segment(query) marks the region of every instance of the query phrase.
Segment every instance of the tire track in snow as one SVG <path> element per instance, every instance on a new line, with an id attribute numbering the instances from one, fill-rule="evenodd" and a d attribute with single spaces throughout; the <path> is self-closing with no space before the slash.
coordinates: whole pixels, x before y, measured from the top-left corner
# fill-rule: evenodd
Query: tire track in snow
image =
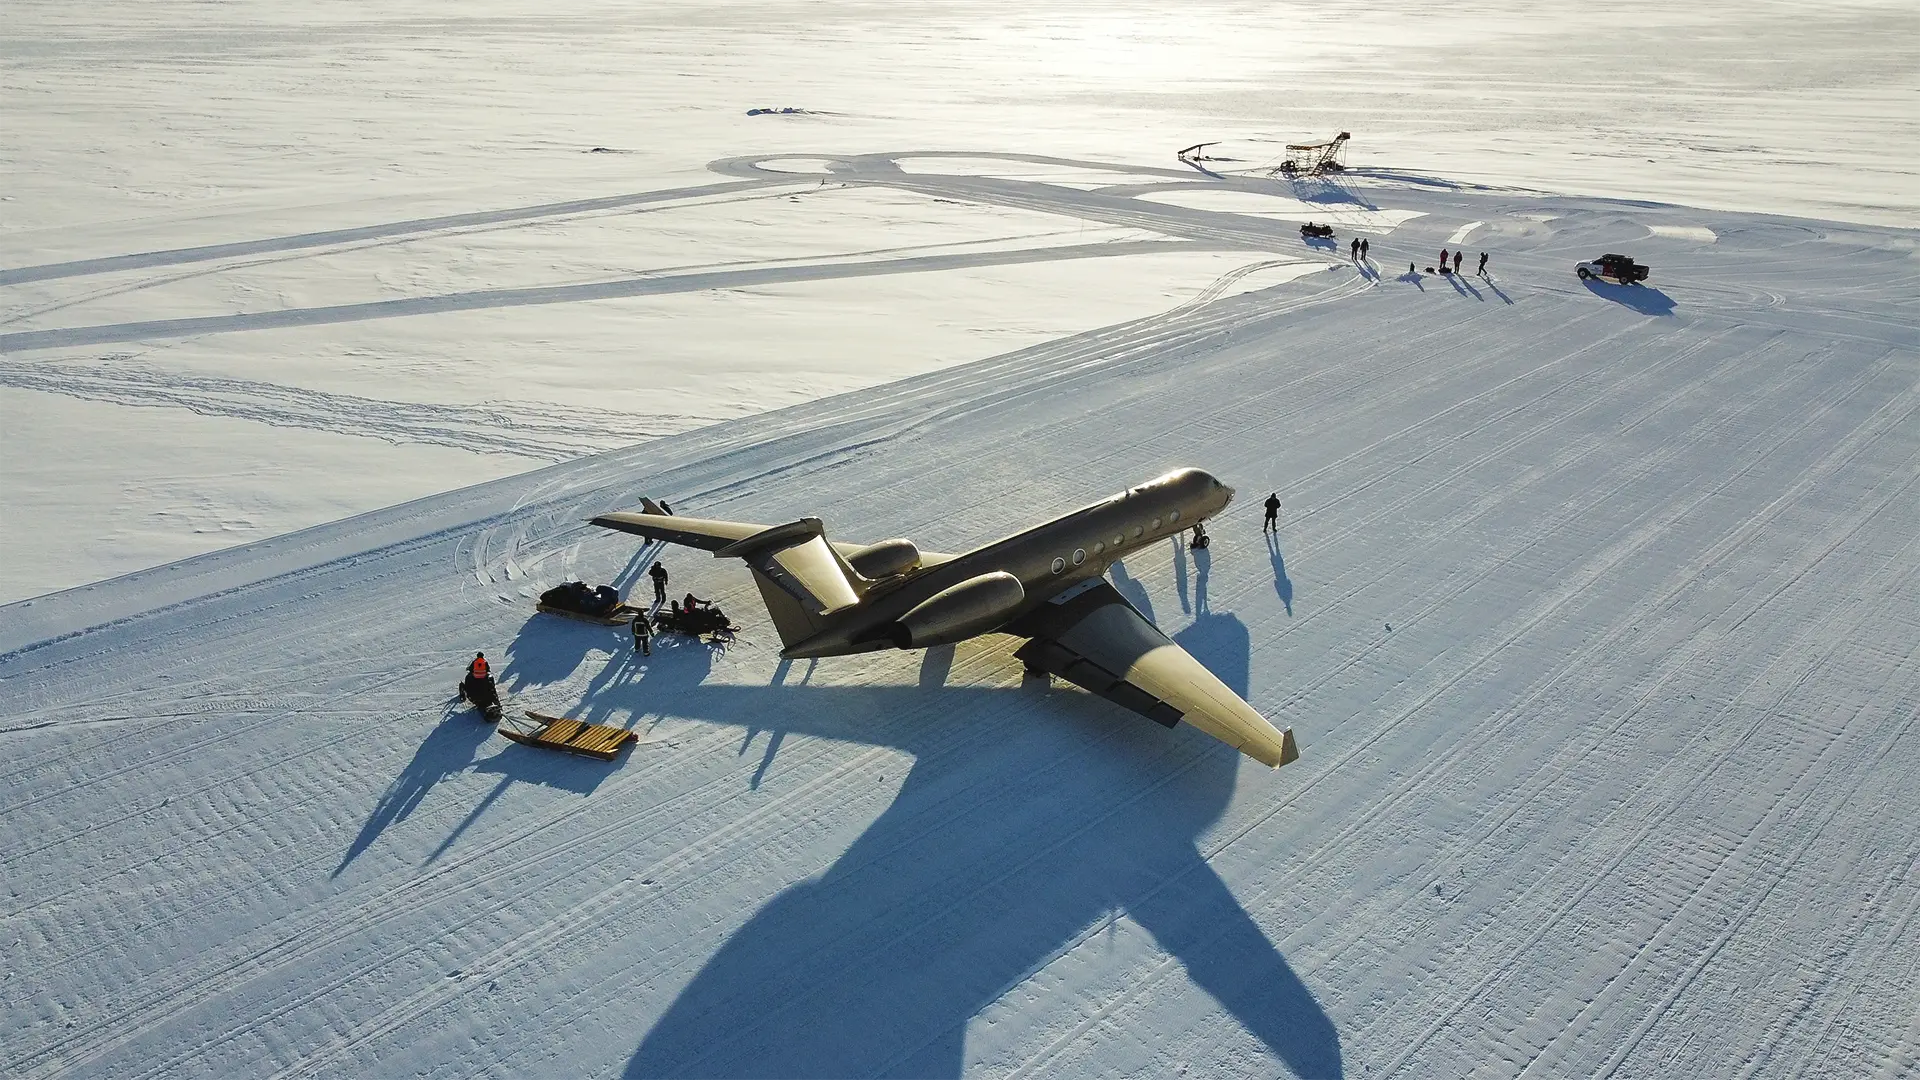
<path id="1" fill-rule="evenodd" d="M 650 413 L 643 417 L 628 412 L 523 401 L 458 405 L 378 399 L 247 380 L 173 373 L 119 365 L 84 365 L 0 361 L 0 385 L 131 407 L 178 407 L 199 414 L 376 439 L 396 445 L 433 445 L 483 454 L 506 454 L 554 462 L 603 451 L 713 423 L 725 417 Z"/>
<path id="2" fill-rule="evenodd" d="M 1017 1068 L 1013 1075 L 1024 1075 L 1044 1066 L 1051 1057 L 1085 1032 L 1093 1030 L 1103 1019 L 1180 967 L 1178 957 L 1168 957 L 1127 993 L 1115 998 Z M 1499 653 L 1521 635 L 1516 632 L 1462 671 L 1397 716 L 1364 743 L 1327 766 L 1308 783 L 1309 788 L 1328 776 L 1338 774 L 1351 759 L 1429 704 L 1474 666 Z M 1360 831 L 1384 814 L 1391 804 L 1393 809 L 1411 797 L 1412 790 L 1404 789 L 1392 797 L 1371 806 L 1366 814 L 1326 841 L 1314 852 L 1294 861 L 1295 865 L 1318 866 L 1323 856 L 1357 841 Z M 1203 853 L 1207 862 L 1270 818 L 1304 796 L 1304 789 L 1289 794 L 1285 801 Z M 1473 581 L 1459 585 L 1433 601 L 1409 622 L 1414 622 L 1494 575 L 1520 552 L 1515 552 L 1489 568 Z M 1523 630 L 1537 625 L 1583 590 L 1575 588 L 1560 590 L 1557 600 L 1530 620 Z M 1243 907 L 1253 909 L 1261 906 L 1258 901 L 1269 900 L 1283 888 L 1291 888 L 1299 875 L 1290 875 L 1286 882 L 1260 891 L 1243 900 Z M 1462 747 L 1428 771 L 1430 775 L 1447 775 L 1453 760 L 1472 756 L 1475 751 Z M 1339 954 L 1340 948 L 1322 951 L 1321 962 L 1298 970 L 1305 977 Z M 1092 935 L 1091 930 L 1079 940 L 1053 954 L 1046 962 L 1050 963 L 1067 955 Z M 1501 716 L 1516 716 L 1526 714 L 1531 697 L 1503 711 Z M 1577 520 L 1584 508 L 1567 508 L 1563 516 Z M 1174 878 L 1164 883 L 1149 896 L 1172 886 L 1180 879 Z M 1560 666 L 1562 673 L 1575 665 L 1569 663 Z M 1529 547 L 1544 543 L 1543 537 L 1532 542 Z M 1364 927 L 1375 925 L 1369 921 L 1360 920 Z M 1337 672 L 1321 680 L 1330 682 Z M 1622 560 L 1617 558 L 1610 565 L 1617 565 Z"/>
<path id="3" fill-rule="evenodd" d="M 1362 829 L 1383 817 L 1389 808 L 1394 809 L 1409 801 L 1436 777 L 1451 776 L 1458 762 L 1484 756 L 1482 743 L 1494 733 L 1485 730 L 1490 727 L 1504 729 L 1519 721 L 1533 701 L 1542 696 L 1570 672 L 1578 671 L 1612 644 L 1613 636 L 1607 636 L 1589 645 L 1560 665 L 1547 683 L 1521 701 L 1479 725 L 1483 738 L 1471 742 L 1464 738 L 1455 738 L 1450 751 L 1426 770 L 1429 779 L 1410 787 L 1398 789 L 1387 798 L 1370 805 L 1366 813 L 1326 840 L 1315 850 L 1292 861 L 1295 866 L 1318 867 L 1327 853 L 1356 842 Z M 1546 606 L 1538 607 L 1522 627 L 1482 654 L 1479 659 L 1455 673 L 1336 760 L 1326 764 L 1302 787 L 1291 792 L 1272 807 L 1203 852 L 1204 859 L 1209 863 L 1224 850 L 1306 796 L 1307 792 L 1329 777 L 1339 774 L 1349 761 L 1397 728 L 1472 670 L 1498 654 L 1527 630 L 1539 624 L 1585 590 L 1580 584 L 1560 588 Z M 1706 565 L 1715 555 L 1735 547 L 1790 505 L 1789 500 L 1826 472 L 1816 469 L 1803 477 L 1800 483 L 1773 503 L 1770 514 L 1763 514 L 1744 523 L 1710 552 L 1696 561 L 1696 565 Z M 1295 871 L 1284 876 L 1281 882 L 1242 897 L 1242 907 L 1255 910 L 1283 889 L 1292 887 L 1305 871 Z M 1605 561 L 1605 568 L 1616 566 L 1659 533 L 1658 528 L 1640 528 L 1630 538 L 1631 548 L 1618 545 Z M 1062 1038 L 1015 1070 L 1017 1076 L 1042 1066 L 1047 1059 L 1071 1041 L 1071 1034 Z M 1726 479 L 1719 488 L 1704 494 L 1687 507 L 1662 515 L 1667 520 L 1678 520 L 1699 504 L 1731 485 L 1736 476 Z M 1676 583 L 1659 603 L 1669 602 L 1692 582 L 1695 571 L 1672 574 Z M 1177 958 L 1169 957 L 1139 989 L 1163 977 L 1178 965 Z M 1831 402 L 1817 413 L 1805 416 L 1800 427 L 1804 429 L 1837 405 L 1843 398 Z M 1339 952 L 1335 949 L 1323 953 L 1320 961 L 1300 972 L 1303 976 L 1322 966 Z M 1869 425 L 1863 424 L 1849 441 L 1856 453 L 1867 441 L 1860 436 Z M 1131 993 L 1110 1003 L 1099 1014 L 1104 1016 L 1135 995 Z M 1398 1059 L 1399 1065 L 1408 1061 L 1424 1039 Z M 1758 468 L 1759 458 L 1751 459 L 1740 475 Z M 1897 398 L 1881 408 L 1880 413 L 1887 412 L 1902 399 Z M 1156 891 L 1172 887 L 1177 877 L 1162 884 Z M 1852 390 L 1858 392 L 1868 380 L 1863 378 Z M 1583 573 L 1580 581 L 1596 577 L 1591 573 Z M 1436 1032 L 1445 1025 L 1435 1025 L 1432 1031 Z M 1897 422 L 1886 430 L 1897 430 Z M 1539 931 L 1545 933 L 1551 921 Z M 1055 958 L 1066 955 L 1063 949 Z M 1768 400 L 1762 395 L 1756 402 Z"/>
<path id="4" fill-rule="evenodd" d="M 1835 461 L 1835 455 L 1831 455 L 1816 467 L 1803 474 L 1799 481 L 1761 513 L 1743 523 L 1723 541 L 1692 561 L 1690 572 L 1672 574 L 1677 581 L 1657 602 L 1655 606 L 1662 607 L 1674 601 L 1694 579 L 1700 567 L 1710 564 L 1744 542 L 1762 527 L 1792 507 L 1791 500 L 1798 498 L 1817 481 L 1837 470 L 1845 461 Z M 1387 1072 L 1403 1067 L 1410 1062 L 1419 1049 L 1445 1026 L 1446 1022 L 1465 1008 L 1474 995 L 1470 994 L 1460 998 L 1454 1008 L 1453 1014 L 1434 1024 L 1418 1039 L 1408 1046 L 1387 1067 Z M 1555 675 L 1556 681 L 1571 669 L 1577 670 L 1599 655 L 1616 640 L 1616 633 L 1604 636 L 1561 665 Z M 1669 662 L 1669 676 L 1704 657 L 1709 646 L 1696 640 L 1690 648 L 1680 650 L 1677 662 Z M 1872 430 L 1871 424 L 1862 424 L 1840 448 L 1849 458 L 1872 440 L 1863 434 Z M 1469 757 L 1463 749 L 1451 752 L 1430 770 L 1430 775 L 1447 775 L 1455 764 Z M 1534 941 L 1543 935 L 1572 907 L 1571 902 L 1539 926 Z M 1893 500 L 1889 498 L 1858 517 L 1858 522 L 1864 522 Z M 1879 413 L 1894 411 L 1892 407 L 1913 396 L 1909 393 L 1888 402 Z M 1723 762 L 1740 748 L 1741 742 L 1728 748 L 1717 760 Z M 1765 607 L 1764 601 L 1751 605 L 1745 617 L 1750 617 Z M 1608 736 L 1630 718 L 1629 713 L 1607 729 Z M 1586 892 L 1596 887 L 1602 874 L 1592 879 L 1586 884 Z M 1796 640 L 1812 640 L 1812 630 L 1796 635 Z M 1650 835 L 1656 822 L 1648 822 L 1641 836 Z M 1606 745 L 1606 739 L 1594 740 L 1591 751 Z M 1632 849 L 1632 844 L 1622 848 L 1621 861 Z M 1541 769 L 1530 775 L 1529 781 L 1542 775 Z M 1912 406 L 1909 400 L 1907 411 L 1900 418 L 1911 415 Z M 1747 472 L 1758 466 L 1757 459 L 1750 463 Z M 1898 423 L 1888 426 L 1885 430 L 1897 429 Z M 1614 870 L 1620 865 L 1617 860 L 1613 865 Z M 1764 673 L 1754 681 L 1766 678 Z M 1516 805 L 1524 800 L 1516 798 Z M 1881 431 L 1872 431 L 1874 437 Z M 1749 729 L 1749 738 L 1755 729 Z M 1534 699 L 1530 696 L 1524 704 Z"/>

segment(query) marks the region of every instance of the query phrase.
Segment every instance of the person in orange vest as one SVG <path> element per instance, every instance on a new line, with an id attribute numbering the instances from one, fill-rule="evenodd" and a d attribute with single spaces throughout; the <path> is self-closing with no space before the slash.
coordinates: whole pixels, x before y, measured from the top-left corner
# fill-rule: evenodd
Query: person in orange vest
<path id="1" fill-rule="evenodd" d="M 460 687 L 460 693 L 463 698 L 484 712 L 497 708 L 499 703 L 498 692 L 487 661 L 483 652 L 477 652 L 473 660 L 469 663 L 466 676 Z"/>

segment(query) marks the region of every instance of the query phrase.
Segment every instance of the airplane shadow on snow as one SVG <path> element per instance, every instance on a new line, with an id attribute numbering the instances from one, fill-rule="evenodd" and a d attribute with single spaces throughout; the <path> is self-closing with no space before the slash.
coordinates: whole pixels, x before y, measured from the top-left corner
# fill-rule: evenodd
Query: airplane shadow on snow
<path id="1" fill-rule="evenodd" d="M 929 651 L 917 686 L 820 686 L 794 682 L 785 664 L 768 687 L 657 685 L 653 674 L 609 689 L 623 707 L 736 723 L 753 718 L 742 754 L 761 731 L 770 739 L 754 783 L 766 776 L 779 740 L 791 734 L 897 747 L 916 757 L 893 802 L 826 870 L 774 897 L 715 953 L 653 1026 L 628 1062 L 626 1076 L 959 1076 L 965 1068 L 967 1024 L 1016 986 L 1045 987 L 1035 974 L 1122 912 L 1180 962 L 1188 977 L 1299 1076 L 1338 1077 L 1344 1073 L 1338 1033 L 1309 990 L 1199 852 L 1199 839 L 1224 813 L 1241 763 L 1238 753 L 1190 729 L 1167 731 L 1072 689 L 940 687 L 952 669 L 951 651 Z M 1249 638 L 1237 617 L 1205 615 L 1175 638 L 1241 693 L 1248 682 Z M 1134 1011 L 1148 1014 L 1166 998 L 1143 988 Z M 1105 963 L 1094 948 L 1075 953 L 1075 965 Z"/>

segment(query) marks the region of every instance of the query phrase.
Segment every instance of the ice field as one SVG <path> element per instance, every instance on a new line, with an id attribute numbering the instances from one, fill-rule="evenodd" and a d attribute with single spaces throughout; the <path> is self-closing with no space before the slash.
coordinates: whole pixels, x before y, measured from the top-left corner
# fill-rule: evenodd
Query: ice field
<path id="1" fill-rule="evenodd" d="M 1615 100 L 1580 88 L 1543 107 L 1547 51 L 1504 53 L 1506 114 L 1565 137 L 1491 177 L 1405 105 L 1373 104 L 1393 159 L 1332 182 L 1180 167 L 1170 151 L 1199 139 L 1193 58 L 1217 57 L 1215 96 L 1258 94 L 1257 44 L 1225 33 L 1241 17 L 1292 42 L 1295 67 L 1384 74 L 1413 61 L 1378 50 L 1504 26 L 1492 6 L 1387 32 L 1391 12 L 1345 12 L 1380 35 L 1347 43 L 1332 16 L 1200 10 L 1188 40 L 1142 9 L 941 8 L 912 29 L 846 9 L 783 45 L 800 8 L 687 7 L 632 84 L 680 140 L 617 138 L 552 85 L 619 86 L 609 53 L 585 50 L 577 72 L 508 59 L 521 41 L 545 61 L 593 36 L 651 42 L 667 15 L 439 19 L 428 9 L 289 29 L 250 6 L 209 45 L 164 4 L 99 16 L 28 4 L 4 92 L 48 107 L 0 159 L 21 180 L 0 224 L 0 412 L 6 422 L 0 668 L 0 1074 L 25 1077 L 324 1076 L 1916 1076 L 1920 1066 L 1920 259 L 1910 167 L 1865 165 L 1853 190 L 1791 192 L 1681 156 L 1646 169 L 1652 191 L 1608 188 L 1603 158 L 1629 137 L 1564 120 Z M 586 517 L 663 496 L 684 514 L 775 523 L 817 514 L 833 537 L 965 551 L 1181 465 L 1237 487 L 1207 552 L 1167 545 L 1115 568 L 1113 584 L 1256 708 L 1300 737 L 1301 760 L 1270 771 L 1190 728 L 1164 729 L 1063 684 L 1025 680 L 1005 636 L 922 652 L 789 662 L 741 565 L 588 527 Z M 1899 133 L 1901 10 L 1860 6 L 1806 31 L 1807 109 L 1770 127 L 1726 102 L 1723 125 L 1784 162 L 1829 95 Z M 114 87 L 184 77 L 241 94 L 168 122 L 229 142 L 151 147 L 152 173 L 124 183 L 77 169 L 51 131 L 111 128 L 72 71 L 109 59 Z M 656 553 L 681 589 L 715 598 L 745 630 L 726 648 L 662 639 L 641 659 L 621 631 L 534 613 L 541 590 L 574 577 L 640 587 Z M 641 739 L 611 764 L 512 745 L 448 698 L 475 649 L 494 657 L 508 703 L 634 729 Z M 1750 55 L 1798 9 L 1756 5 L 1647 111 L 1679 115 L 1727 92 L 1715 62 Z M 993 45 L 1013 32 L 1079 48 L 1055 76 L 1098 107 L 1070 118 Z M 1693 19 L 1631 7 L 1611 38 L 1574 13 L 1498 40 L 1575 37 L 1605 56 Z M 312 108 L 319 133 L 281 148 L 251 124 L 305 88 L 368 113 Z M 440 123 L 419 161 L 377 178 L 407 104 Z M 1621 250 L 1654 267 L 1646 288 L 1579 282 L 1573 263 Z M 479 90 L 506 71 L 534 88 L 513 127 Z M 1346 98 L 1326 84 L 1288 122 L 1315 131 Z M 288 153 L 348 174 L 330 194 L 282 159 Z M 848 61 L 802 79 L 804 47 L 826 41 Z M 1116 68 L 1157 88 L 1157 104 L 1115 96 Z M 128 60 L 165 51 L 249 58 L 233 65 Z M 1836 26 L 1884 31 L 1842 64 Z M 927 61 L 889 95 L 883 71 L 904 56 Z M 501 148 L 544 124 L 553 142 L 519 157 Z M 1268 491 L 1284 500 L 1277 541 L 1258 522 Z M 1303 243 L 1305 218 L 1335 225 L 1335 246 Z M 1464 244 L 1467 275 L 1424 272 Z M 714 83 L 738 79 L 720 126 Z"/>

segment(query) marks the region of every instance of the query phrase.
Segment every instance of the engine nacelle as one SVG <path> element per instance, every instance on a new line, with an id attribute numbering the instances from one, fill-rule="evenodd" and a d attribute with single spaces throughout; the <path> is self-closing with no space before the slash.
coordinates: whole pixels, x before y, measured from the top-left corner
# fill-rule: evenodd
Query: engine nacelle
<path id="1" fill-rule="evenodd" d="M 919 648 L 953 643 L 994 629 L 1009 620 L 1025 599 L 1024 588 L 1015 576 L 1002 570 L 971 578 L 941 591 L 907 612 L 891 629 L 892 640 L 898 649 Z"/>
<path id="2" fill-rule="evenodd" d="M 861 575 L 870 579 L 880 579 L 899 575 L 918 568 L 920 564 L 920 554 L 915 544 L 908 539 L 891 539 L 867 546 L 847 557 L 848 563 Z"/>

